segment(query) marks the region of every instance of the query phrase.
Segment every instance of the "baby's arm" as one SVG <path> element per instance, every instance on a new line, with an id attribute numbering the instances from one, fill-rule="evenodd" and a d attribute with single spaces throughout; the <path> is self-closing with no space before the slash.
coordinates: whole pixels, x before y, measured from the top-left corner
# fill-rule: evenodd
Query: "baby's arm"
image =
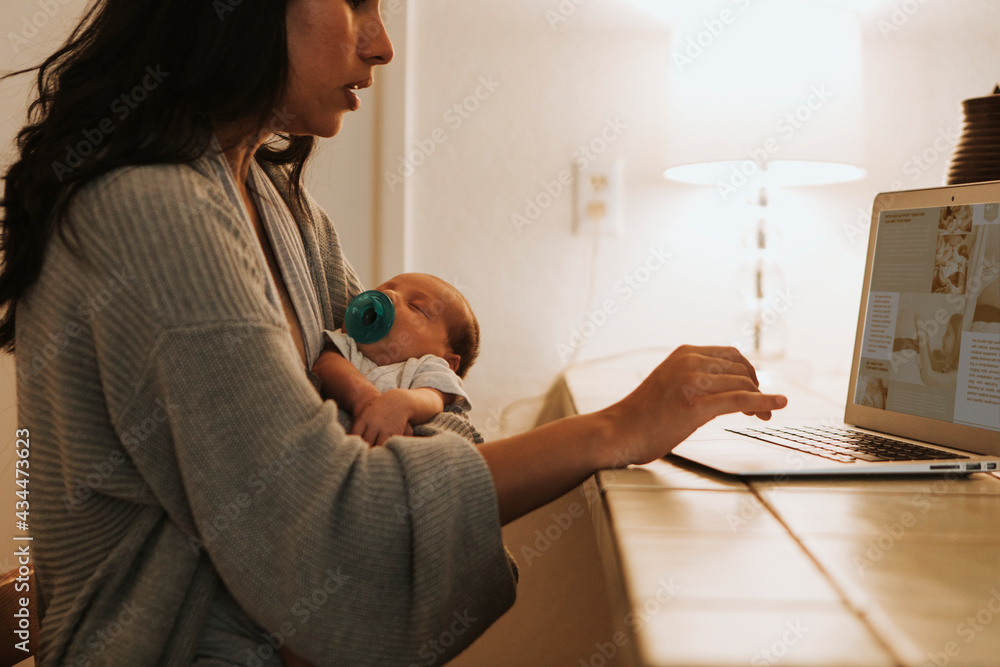
<path id="1" fill-rule="evenodd" d="M 321 380 L 321 392 L 324 398 L 332 399 L 341 407 L 356 417 L 373 401 L 381 395 L 374 386 L 349 360 L 345 358 L 333 344 L 328 342 L 313 367 L 313 371 Z"/>
<path id="2" fill-rule="evenodd" d="M 422 387 L 414 389 L 393 389 L 372 400 L 360 414 L 356 415 L 352 432 L 360 435 L 367 441 L 377 446 L 382 445 L 390 436 L 412 432 L 412 427 L 429 421 L 443 410 L 445 405 L 454 400 L 454 396 L 432 388 Z"/>

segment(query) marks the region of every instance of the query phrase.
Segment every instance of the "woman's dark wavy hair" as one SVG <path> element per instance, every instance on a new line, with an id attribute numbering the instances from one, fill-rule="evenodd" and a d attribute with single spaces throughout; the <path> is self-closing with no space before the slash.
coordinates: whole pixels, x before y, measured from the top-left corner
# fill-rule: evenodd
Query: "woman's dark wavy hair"
<path id="1" fill-rule="evenodd" d="M 16 303 L 39 278 L 48 241 L 57 230 L 63 241 L 69 225 L 65 215 L 72 198 L 83 186 L 110 171 L 128 165 L 190 162 L 204 153 L 211 141 L 214 122 L 246 121 L 261 131 L 273 126 L 287 78 L 286 0 L 96 0 L 63 46 L 38 66 L 8 74 L 3 78 L 37 71 L 37 97 L 29 107 L 27 124 L 17 135 L 18 158 L 4 176 L 0 241 L 3 263 L 0 272 L 0 350 L 14 352 Z M 315 139 L 279 134 L 256 152 L 259 161 L 292 166 L 293 206 L 300 206 L 302 173 Z"/>

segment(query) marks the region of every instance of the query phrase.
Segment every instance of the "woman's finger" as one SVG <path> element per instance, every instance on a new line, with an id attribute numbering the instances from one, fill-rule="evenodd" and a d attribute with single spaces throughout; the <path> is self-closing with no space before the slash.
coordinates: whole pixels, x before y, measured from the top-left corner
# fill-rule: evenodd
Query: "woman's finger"
<path id="1" fill-rule="evenodd" d="M 772 411 L 783 408 L 787 405 L 787 398 L 782 395 L 743 391 L 731 391 L 719 393 L 705 394 L 695 400 L 696 407 L 704 412 L 705 421 L 724 414 L 739 412 L 752 412 L 758 414 L 768 414 Z"/>
<path id="2" fill-rule="evenodd" d="M 682 387 L 682 392 L 689 402 L 693 404 L 695 398 L 708 394 L 738 391 L 755 392 L 760 391 L 752 379 L 744 375 L 714 374 L 707 372 L 695 373 Z"/>
<path id="3" fill-rule="evenodd" d="M 758 378 L 754 367 L 737 348 L 733 347 L 717 346 L 707 346 L 695 348 L 698 354 L 737 364 L 742 367 L 753 381 L 755 385 L 759 385 Z"/>
<path id="4" fill-rule="evenodd" d="M 730 370 L 735 374 L 725 375 L 715 375 L 712 368 L 705 374 L 699 376 L 700 380 L 686 389 L 689 399 L 699 393 L 717 393 L 742 390 L 756 392 L 760 390 L 752 379 L 747 376 L 745 367 L 735 362 L 721 361 L 728 365 L 726 370 Z M 741 411 L 748 416 L 755 416 L 764 421 L 771 420 L 771 411 Z"/>
<path id="5" fill-rule="evenodd" d="M 692 354 L 691 356 L 696 362 L 698 367 L 704 372 L 715 375 L 735 375 L 748 377 L 753 383 L 755 387 L 758 383 L 752 365 L 748 366 L 738 361 L 734 361 L 726 358 L 712 355 L 700 354 Z"/>

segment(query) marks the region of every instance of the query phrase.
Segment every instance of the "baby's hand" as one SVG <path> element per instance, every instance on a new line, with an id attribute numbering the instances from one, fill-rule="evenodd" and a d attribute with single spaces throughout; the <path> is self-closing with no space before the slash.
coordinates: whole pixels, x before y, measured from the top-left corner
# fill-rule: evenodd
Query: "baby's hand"
<path id="1" fill-rule="evenodd" d="M 355 416 L 351 434 L 360 436 L 372 446 L 382 446 L 388 438 L 398 435 L 410 436 L 413 432 L 409 422 L 409 404 L 402 390 L 391 390 L 377 397 L 364 406 L 360 413 Z"/>

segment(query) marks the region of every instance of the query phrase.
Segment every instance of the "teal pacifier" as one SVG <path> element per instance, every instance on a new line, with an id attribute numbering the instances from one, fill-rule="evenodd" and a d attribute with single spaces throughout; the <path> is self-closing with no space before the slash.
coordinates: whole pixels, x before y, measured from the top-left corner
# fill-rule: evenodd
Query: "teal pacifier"
<path id="1" fill-rule="evenodd" d="M 358 343 L 365 344 L 373 343 L 385 337 L 389 332 L 393 324 L 395 315 L 394 306 L 387 295 L 377 290 L 368 290 L 353 298 L 348 305 L 345 318 L 345 328 L 348 335 Z"/>

